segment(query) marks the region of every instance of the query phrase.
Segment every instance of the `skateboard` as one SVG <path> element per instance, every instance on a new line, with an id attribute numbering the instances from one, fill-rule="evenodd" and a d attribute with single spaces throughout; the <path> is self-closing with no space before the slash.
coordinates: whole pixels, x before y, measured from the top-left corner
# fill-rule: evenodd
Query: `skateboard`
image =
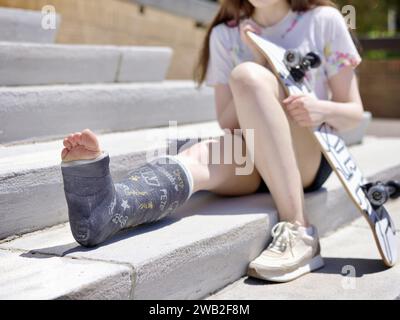
<path id="1" fill-rule="evenodd" d="M 396 198 L 400 196 L 400 183 L 396 181 L 391 181 L 384 183 L 380 181 L 374 182 L 367 182 L 343 140 L 334 129 L 324 122 L 318 127 L 309 129 L 311 134 L 319 145 L 323 154 L 342 184 L 349 197 L 360 212 L 366 219 L 371 228 L 375 241 L 384 264 L 389 267 L 395 265 L 398 255 L 395 225 L 384 205 L 390 198 Z M 321 65 L 321 60 L 318 54 L 311 52 L 304 56 L 295 50 L 286 50 L 248 30 L 247 35 L 260 51 L 266 59 L 272 72 L 277 76 L 285 92 L 286 96 L 298 94 L 306 94 L 315 96 L 305 76 L 310 69 L 317 68 Z"/>

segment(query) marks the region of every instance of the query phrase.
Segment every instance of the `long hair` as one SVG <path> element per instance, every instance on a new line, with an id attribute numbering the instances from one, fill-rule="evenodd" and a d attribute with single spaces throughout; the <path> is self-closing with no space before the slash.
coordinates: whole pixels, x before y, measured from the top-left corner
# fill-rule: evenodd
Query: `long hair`
<path id="1" fill-rule="evenodd" d="M 230 26 L 237 26 L 242 18 L 250 18 L 253 14 L 256 8 L 247 0 L 221 0 L 221 4 L 218 12 L 209 26 L 207 30 L 203 45 L 194 71 L 194 80 L 200 85 L 205 79 L 209 61 L 210 37 L 212 29 L 217 25 L 221 23 L 227 24 Z M 306 11 L 318 6 L 330 6 L 337 7 L 332 1 L 326 0 L 287 0 L 293 11 Z"/>

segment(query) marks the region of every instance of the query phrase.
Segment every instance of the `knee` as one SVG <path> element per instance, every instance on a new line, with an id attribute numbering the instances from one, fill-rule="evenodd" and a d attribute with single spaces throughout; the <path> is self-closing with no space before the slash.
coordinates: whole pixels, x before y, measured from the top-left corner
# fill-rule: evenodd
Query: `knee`
<path id="1" fill-rule="evenodd" d="M 278 81 L 273 73 L 268 69 L 256 63 L 252 62 L 245 62 L 236 66 L 231 72 L 229 81 L 230 85 L 233 90 L 237 90 L 245 92 L 251 92 L 251 90 L 258 89 L 262 87 L 263 90 L 273 89 L 275 92 L 278 87 Z"/>
<path id="2" fill-rule="evenodd" d="M 198 165 L 201 164 L 207 164 L 209 153 L 209 145 L 215 141 L 213 140 L 205 140 L 207 141 L 202 141 L 195 144 L 186 149 L 179 153 L 179 157 L 180 156 L 184 158 L 192 164 Z"/>

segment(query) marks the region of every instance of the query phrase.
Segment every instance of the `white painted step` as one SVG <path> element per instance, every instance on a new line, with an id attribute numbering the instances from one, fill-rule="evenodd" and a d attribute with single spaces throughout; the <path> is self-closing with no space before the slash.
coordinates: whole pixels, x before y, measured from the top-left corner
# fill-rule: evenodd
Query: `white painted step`
<path id="1" fill-rule="evenodd" d="M 139 46 L 135 47 L 88 45 L 70 45 L 0 42 L 0 86 L 23 86 L 31 85 L 95 83 L 134 82 L 152 82 L 165 80 L 172 56 L 172 49 L 164 47 Z"/>
<path id="2" fill-rule="evenodd" d="M 62 18 L 58 14 L 56 17 L 56 29 L 51 29 L 47 30 L 42 28 L 42 20 L 43 16 L 40 11 L 36 11 L 12 8 L 0 7 L 0 41 L 27 42 L 47 43 L 51 43 L 55 41 L 56 35 Z"/>
<path id="3" fill-rule="evenodd" d="M 67 221 L 67 209 L 63 189 L 60 165 L 60 153 L 63 147 L 62 140 L 48 142 L 0 147 L 0 239 L 16 234 L 25 233 Z M 181 139 L 189 137 L 204 138 L 217 136 L 221 134 L 221 130 L 216 122 L 209 122 L 190 125 L 179 126 L 177 130 L 164 128 L 139 130 L 135 131 L 100 135 L 99 139 L 101 147 L 110 153 L 112 176 L 117 180 L 135 167 L 143 163 L 150 151 L 166 149 L 166 140 L 176 138 Z"/>
<path id="4" fill-rule="evenodd" d="M 364 218 L 359 218 L 353 223 L 331 235 L 322 239 L 321 244 L 325 267 L 310 274 L 304 276 L 292 282 L 280 284 L 273 284 L 246 277 L 242 278 L 209 297 L 208 300 L 223 300 L 227 299 L 240 300 L 274 300 L 279 299 L 286 300 L 291 299 L 342 300 L 373 300 L 378 299 L 389 300 L 400 299 L 400 264 L 388 269 L 383 265 L 377 252 L 372 234 Z M 400 199 L 387 204 L 388 209 L 397 223 L 397 230 L 400 231 Z"/>
<path id="5" fill-rule="evenodd" d="M 71 132 L 80 131 L 87 128 L 100 132 L 109 132 L 133 130 L 145 128 L 165 126 L 171 121 L 177 121 L 181 123 L 194 123 L 216 119 L 214 104 L 214 97 L 212 89 L 205 87 L 197 88 L 193 81 L 175 81 L 171 80 L 154 83 L 114 84 L 70 85 L 19 87 L 0 87 L 0 144 L 10 143 L 20 141 L 37 141 L 60 137 Z"/>

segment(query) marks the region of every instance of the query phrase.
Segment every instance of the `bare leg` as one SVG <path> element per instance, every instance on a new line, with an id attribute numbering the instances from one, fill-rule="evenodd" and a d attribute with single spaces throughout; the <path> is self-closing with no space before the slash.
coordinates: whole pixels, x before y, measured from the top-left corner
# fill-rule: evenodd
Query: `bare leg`
<path id="1" fill-rule="evenodd" d="M 242 158 L 233 156 L 234 161 L 221 164 L 232 158 L 229 153 L 244 153 L 245 145 L 241 136 L 230 136 L 240 144 L 236 143 L 236 148 L 224 148 L 223 139 L 218 139 L 206 141 L 193 146 L 180 154 L 178 158 L 171 158 L 166 162 L 160 157 L 133 169 L 121 182 L 114 183 L 109 170 L 110 159 L 108 154 L 101 151 L 97 138 L 94 133 L 87 129 L 68 136 L 64 141 L 64 148 L 61 155 L 63 160 L 61 167 L 71 229 L 73 235 L 76 241 L 82 245 L 90 247 L 100 244 L 121 230 L 141 224 L 159 220 L 167 216 L 188 199 L 191 193 L 200 190 L 207 190 L 226 195 L 237 195 L 255 192 L 260 182 L 260 178 L 253 165 L 249 166 L 251 170 L 247 175 L 236 174 L 236 170 L 240 165 Z M 227 155 L 227 160 L 224 156 L 215 164 L 211 161 L 213 152 L 219 156 L 221 152 Z"/>
<path id="2" fill-rule="evenodd" d="M 284 96 L 283 91 L 276 78 L 268 69 L 255 63 L 247 62 L 236 67 L 231 74 L 230 84 L 241 129 L 254 129 L 255 140 L 254 144 L 255 148 L 254 157 L 257 170 L 267 184 L 276 203 L 281 221 L 296 222 L 308 227 L 308 223 L 304 214 L 304 196 L 303 187 L 308 186 L 313 181 L 318 168 L 321 155 L 318 147 L 312 139 L 311 135 L 305 129 L 297 127 L 288 118 L 280 103 Z"/>
<path id="3" fill-rule="evenodd" d="M 219 194 L 233 196 L 249 194 L 255 192 L 260 184 L 261 178 L 254 166 L 253 162 L 250 158 L 246 148 L 246 144 L 240 135 L 234 135 L 228 134 L 223 137 L 216 139 L 209 140 L 198 143 L 183 151 L 178 155 L 181 161 L 185 163 L 190 170 L 194 179 L 194 192 L 201 190 L 207 190 Z M 242 168 L 250 166 L 253 168 L 250 174 L 241 175 L 237 173 L 237 168 Z M 224 139 L 231 140 L 233 145 L 232 152 L 226 152 L 224 143 Z M 212 164 L 212 155 L 219 152 L 219 159 L 218 163 Z M 239 163 L 234 159 L 239 159 L 243 154 L 245 165 Z M 236 153 L 240 153 L 239 157 Z"/>
<path id="4" fill-rule="evenodd" d="M 224 137 L 200 142 L 192 146 L 181 152 L 178 156 L 183 163 L 187 166 L 191 173 L 194 181 L 193 192 L 204 190 L 212 191 L 219 194 L 232 196 L 253 193 L 259 186 L 261 178 L 248 155 L 245 141 L 238 135 L 232 135 L 228 134 Z M 79 160 L 95 159 L 102 152 L 96 136 L 90 129 L 85 130 L 71 134 L 64 139 L 64 148 L 61 157 L 64 162 Z M 235 159 L 240 159 L 243 154 L 243 161 L 247 167 L 250 165 L 254 168 L 250 174 L 244 175 L 237 175 L 236 168 L 244 166 L 240 163 L 236 163 Z M 234 147 L 231 154 L 227 158 L 234 160 L 230 163 L 225 159 L 224 138 L 232 141 L 233 146 L 240 146 L 239 148 Z M 213 152 L 219 153 L 220 162 L 213 164 L 211 160 Z M 235 155 L 232 153 L 240 153 L 240 155 Z"/>

